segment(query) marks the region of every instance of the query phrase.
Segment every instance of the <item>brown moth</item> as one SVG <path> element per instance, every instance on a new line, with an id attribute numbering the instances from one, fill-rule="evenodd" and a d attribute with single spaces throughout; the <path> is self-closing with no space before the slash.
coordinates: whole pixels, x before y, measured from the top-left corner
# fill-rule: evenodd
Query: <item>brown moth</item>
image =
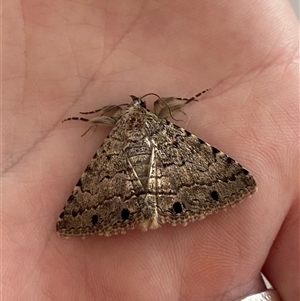
<path id="1" fill-rule="evenodd" d="M 209 90 L 208 88 L 190 99 L 172 97 L 162 98 L 152 92 L 141 97 L 131 96 L 132 102 L 128 104 L 106 106 L 99 110 L 82 114 L 87 114 L 100 112 L 100 116 L 89 119 L 77 117 L 72 117 L 65 120 L 80 120 L 89 123 L 93 126 L 108 124 L 114 126 L 108 137 L 104 141 L 90 162 L 74 189 L 57 222 L 57 231 L 59 235 L 68 236 L 84 236 L 96 234 L 109 236 L 113 234 L 124 233 L 128 230 L 138 227 L 144 230 L 158 228 L 160 224 L 167 223 L 174 225 L 180 224 L 185 225 L 190 222 L 202 219 L 213 212 L 217 212 L 242 201 L 246 197 L 256 192 L 256 184 L 252 175 L 232 158 L 180 127 L 170 122 L 166 118 L 179 111 L 187 104 Z M 142 99 L 149 95 L 154 95 L 158 97 L 154 104 L 154 114 L 146 109 L 146 102 Z"/>

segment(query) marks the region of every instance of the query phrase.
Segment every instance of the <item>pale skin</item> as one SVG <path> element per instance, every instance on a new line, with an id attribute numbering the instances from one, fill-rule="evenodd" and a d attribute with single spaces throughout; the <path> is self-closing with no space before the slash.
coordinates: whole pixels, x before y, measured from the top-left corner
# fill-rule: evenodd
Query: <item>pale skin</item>
<path id="1" fill-rule="evenodd" d="M 265 290 L 259 272 L 264 273 L 284 300 L 299 300 L 299 213 L 298 118 L 299 114 L 298 59 L 298 23 L 287 1 L 205 1 L 124 1 L 116 3 L 111 1 L 32 1 L 3 1 L 3 98 L 2 113 L 3 119 L 2 226 L 2 288 L 3 300 L 233 300 Z M 56 220 L 82 172 L 109 131 L 109 127 L 101 127 L 80 138 L 89 125 L 78 121 L 60 122 L 65 118 L 78 115 L 78 111 L 89 111 L 108 105 L 117 105 L 132 101 L 128 94 L 141 95 L 151 92 L 164 96 L 190 97 L 208 87 L 213 88 L 197 102 L 192 102 L 184 108 L 186 115 L 176 114 L 177 124 L 183 127 L 235 159 L 253 174 L 257 181 L 258 192 L 237 206 L 184 227 L 167 225 L 145 233 L 137 230 L 109 238 L 96 236 L 85 239 L 77 238 L 65 239 L 57 236 L 55 229 Z"/>

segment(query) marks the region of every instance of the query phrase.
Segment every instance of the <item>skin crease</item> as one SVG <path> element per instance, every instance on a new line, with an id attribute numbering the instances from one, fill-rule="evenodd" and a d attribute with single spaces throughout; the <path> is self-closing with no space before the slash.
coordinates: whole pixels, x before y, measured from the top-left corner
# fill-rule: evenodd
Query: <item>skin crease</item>
<path id="1" fill-rule="evenodd" d="M 116 4 L 111 1 L 17 1 L 3 1 L 3 77 L 2 212 L 2 292 L 4 300 L 212 300 L 230 301 L 265 290 L 259 274 L 261 269 L 284 300 L 299 300 L 299 237 L 298 94 L 298 23 L 287 1 L 171 1 L 123 1 Z M 130 102 L 129 94 L 140 95 L 153 91 L 161 96 L 190 97 L 208 87 L 213 89 L 197 102 L 190 103 L 185 109 L 187 117 L 177 113 L 178 124 L 237 160 L 255 176 L 259 191 L 234 208 L 208 217 L 185 227 L 165 225 L 161 228 L 145 233 L 135 230 L 119 236 L 62 239 L 56 235 L 55 228 L 56 220 L 73 188 L 90 159 L 109 131 L 109 128 L 99 128 L 80 138 L 88 125 L 76 121 L 60 124 L 64 118 L 78 115 L 79 111 L 93 110 L 106 105 Z"/>

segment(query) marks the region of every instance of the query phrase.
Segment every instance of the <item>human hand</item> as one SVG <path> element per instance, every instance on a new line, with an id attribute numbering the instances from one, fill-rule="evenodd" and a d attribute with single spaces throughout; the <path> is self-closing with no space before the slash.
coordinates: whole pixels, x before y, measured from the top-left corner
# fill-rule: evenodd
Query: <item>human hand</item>
<path id="1" fill-rule="evenodd" d="M 265 289 L 259 273 L 261 269 L 280 294 L 283 300 L 297 300 L 299 211 L 298 178 L 298 69 L 298 23 L 287 3 L 281 1 L 265 2 L 231 1 L 214 3 L 207 1 L 176 2 L 172 1 L 146 2 L 123 1 L 118 6 L 112 1 L 84 2 L 39 2 L 33 1 L 13 4 L 4 3 L 3 56 L 3 175 L 3 295 L 6 300 L 232 300 Z M 81 137 L 87 126 L 83 123 L 61 124 L 61 120 L 83 111 L 100 108 L 105 105 L 130 102 L 129 94 L 142 95 L 148 92 L 154 92 L 162 96 L 188 97 L 208 87 L 214 89 L 197 103 L 192 103 L 184 109 L 190 119 L 178 124 L 237 160 L 256 177 L 258 192 L 235 208 L 208 217 L 202 221 L 191 223 L 187 227 L 164 225 L 161 229 L 145 233 L 135 230 L 119 236 L 62 239 L 55 234 L 56 220 L 72 189 L 94 153 L 110 130 L 101 128 L 95 133 Z"/>

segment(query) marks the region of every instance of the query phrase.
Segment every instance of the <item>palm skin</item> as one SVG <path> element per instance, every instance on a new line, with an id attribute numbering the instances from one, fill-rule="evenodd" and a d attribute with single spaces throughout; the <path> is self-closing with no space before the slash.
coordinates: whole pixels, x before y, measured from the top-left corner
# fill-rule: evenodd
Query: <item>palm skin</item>
<path id="1" fill-rule="evenodd" d="M 299 207 L 298 174 L 298 49 L 297 38 L 298 24 L 287 2 L 277 0 L 271 2 L 226 1 L 214 4 L 210 1 L 178 1 L 141 2 L 123 1 L 119 5 L 106 1 L 84 3 L 27 1 L 4 4 L 3 53 L 3 169 L 2 176 L 3 198 L 2 212 L 3 235 L 2 241 L 3 251 L 2 283 L 4 300 L 232 300 L 265 289 L 259 274 L 262 270 L 279 292 L 283 300 L 298 300 L 298 254 Z M 77 112 L 100 108 L 105 105 L 130 102 L 129 94 L 142 95 L 151 91 L 163 96 L 189 97 L 209 86 L 213 89 L 197 103 L 192 103 L 184 109 L 189 117 L 177 123 L 237 160 L 255 176 L 259 190 L 255 195 L 233 209 L 210 216 L 202 221 L 190 224 L 186 227 L 165 225 L 158 230 L 145 233 L 136 230 L 110 238 L 94 236 L 86 239 L 72 238 L 68 240 L 58 237 L 55 231 L 56 220 L 72 189 L 94 153 L 110 130 L 103 128 L 80 139 L 87 126 L 79 122 L 60 124 L 65 117 L 77 116 Z"/>

